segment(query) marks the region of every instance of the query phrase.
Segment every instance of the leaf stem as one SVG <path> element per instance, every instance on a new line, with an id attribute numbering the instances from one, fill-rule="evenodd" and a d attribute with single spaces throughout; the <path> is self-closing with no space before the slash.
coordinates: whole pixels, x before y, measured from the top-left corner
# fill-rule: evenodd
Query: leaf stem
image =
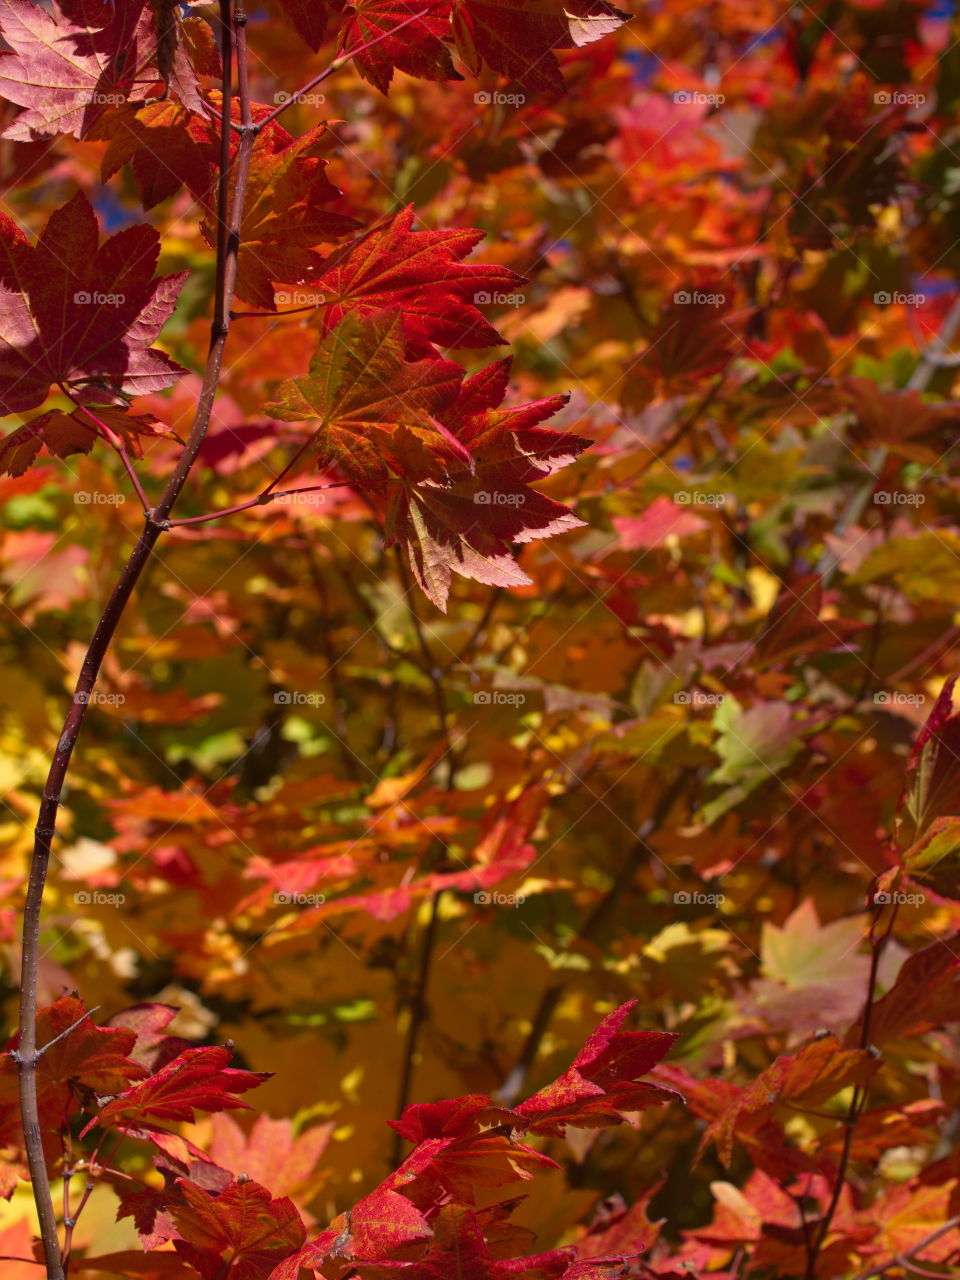
<path id="1" fill-rule="evenodd" d="M 202 523 L 239 513 L 257 506 L 262 506 L 289 496 L 315 493 L 338 487 L 349 487 L 343 482 L 291 489 L 273 493 L 266 490 L 254 498 L 227 508 L 217 510 L 203 515 L 168 521 L 165 526 L 170 529 Z"/>
<path id="2" fill-rule="evenodd" d="M 422 19 L 440 4 L 443 0 L 434 0 L 424 8 L 409 16 L 396 26 L 367 41 L 343 53 L 336 58 L 321 72 L 264 117 L 254 125 L 256 132 L 260 132 L 287 109 L 302 99 L 313 89 L 357 56 L 373 48 L 384 40 L 394 37 L 407 26 Z"/>

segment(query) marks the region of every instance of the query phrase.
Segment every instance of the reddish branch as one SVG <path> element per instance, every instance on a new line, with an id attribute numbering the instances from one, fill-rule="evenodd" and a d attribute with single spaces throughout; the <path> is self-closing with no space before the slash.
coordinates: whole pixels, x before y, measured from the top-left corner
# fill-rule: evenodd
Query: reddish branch
<path id="1" fill-rule="evenodd" d="M 840 1201 L 847 1175 L 857 1123 L 866 1103 L 867 1088 L 855 1087 L 845 1122 L 845 1130 L 839 1162 L 830 1201 L 824 1214 L 817 1225 L 816 1233 L 808 1238 L 806 1280 L 815 1280 L 818 1260 Z M 894 905 L 885 931 L 879 936 L 873 935 L 866 997 L 862 1019 L 859 1047 L 863 1052 L 869 1048 L 872 1019 L 880 961 L 892 934 L 899 907 Z M 883 907 L 876 910 L 873 925 L 875 931 Z"/>
<path id="2" fill-rule="evenodd" d="M 147 512 L 144 527 L 108 601 L 90 642 L 45 784 L 39 812 L 24 910 L 18 1057 L 21 1113 L 26 1151 L 38 1217 L 48 1280 L 65 1280 L 65 1265 L 58 1234 L 58 1224 L 42 1144 L 36 1073 L 39 1056 L 36 1040 L 37 983 L 40 954 L 40 918 L 44 888 L 65 778 L 102 661 L 128 603 L 195 462 L 207 432 L 220 378 L 236 281 L 240 226 L 254 138 L 247 71 L 245 0 L 235 0 L 231 19 L 230 0 L 219 0 L 223 61 L 221 133 L 221 165 L 218 196 L 217 269 L 211 343 L 191 433 L 157 505 Z M 229 131 L 233 102 L 232 64 L 235 45 L 240 116 L 240 140 L 232 158 Z"/>

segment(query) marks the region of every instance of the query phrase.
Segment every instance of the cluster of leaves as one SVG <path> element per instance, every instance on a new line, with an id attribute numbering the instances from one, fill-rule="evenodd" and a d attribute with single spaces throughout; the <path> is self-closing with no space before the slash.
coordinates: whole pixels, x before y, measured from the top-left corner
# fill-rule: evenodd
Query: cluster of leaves
<path id="1" fill-rule="evenodd" d="M 958 22 L 910 1 L 637 7 L 629 23 L 603 0 L 272 1 L 250 18 L 253 139 L 238 239 L 236 304 L 214 419 L 171 529 L 108 658 L 69 788 L 45 923 L 40 1044 L 66 1033 L 40 1058 L 46 1156 L 74 1208 L 70 1265 L 79 1275 L 420 1278 L 847 1277 L 948 1273 L 960 1250 L 958 992 L 960 719 L 954 709 L 960 540 L 956 431 Z M 158 495 L 190 429 L 209 338 L 221 163 L 237 164 L 245 132 L 239 101 L 221 150 L 221 60 L 214 8 L 93 0 L 1 0 L 4 216 L 0 222 L 0 408 L 11 416 L 0 451 L 4 825 L 0 913 L 11 1001 L 17 984 L 16 923 L 37 798 L 83 647 L 141 525 L 124 464 Z M 0 1079 L 9 1215 L 0 1219 L 0 1253 L 29 1255 L 12 1040 Z M 226 1115 L 256 1083 L 267 1112 L 251 1127 Z M 623 1006 L 633 1002 L 646 1031 L 622 1031 Z M 70 991 L 107 1011 L 96 1028 Z M 507 340 L 514 365 L 485 352 Z"/>

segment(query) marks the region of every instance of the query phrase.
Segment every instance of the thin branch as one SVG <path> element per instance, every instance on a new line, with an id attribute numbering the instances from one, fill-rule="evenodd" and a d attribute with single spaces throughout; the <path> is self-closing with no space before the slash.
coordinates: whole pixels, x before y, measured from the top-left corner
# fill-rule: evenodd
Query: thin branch
<path id="1" fill-rule="evenodd" d="M 86 415 L 120 457 L 145 513 L 149 510 L 149 503 L 122 439 L 87 406 L 77 400 L 63 382 L 58 382 L 58 386 L 77 408 Z"/>
<path id="2" fill-rule="evenodd" d="M 128 603 L 204 442 L 218 388 L 236 280 L 241 220 L 254 138 L 246 63 L 244 0 L 236 0 L 233 18 L 243 132 L 232 160 L 228 133 L 232 107 L 232 79 L 230 51 L 230 0 L 220 0 L 220 20 L 224 44 L 223 96 L 221 120 L 221 166 L 218 197 L 218 235 L 214 314 L 208 358 L 191 433 L 156 507 L 147 513 L 143 530 L 115 586 L 91 639 L 43 790 L 23 914 L 22 960 L 18 1042 L 21 1115 L 25 1146 L 46 1265 L 47 1280 L 66 1280 L 56 1215 L 43 1147 L 37 1085 L 37 989 L 40 954 L 40 925 L 43 896 L 65 778 L 101 664 Z"/>
<path id="3" fill-rule="evenodd" d="M 78 1026 L 95 1012 L 99 1010 L 100 1006 L 95 1006 L 94 1008 L 86 1012 L 71 1025 L 43 1046 L 35 1051 L 34 1060 L 38 1060 L 54 1045 L 64 1038 Z M 18 1063 L 22 1060 L 20 1052 L 16 1049 L 10 1051 L 9 1056 L 14 1062 Z"/>
<path id="4" fill-rule="evenodd" d="M 339 70 L 355 57 L 366 52 L 387 39 L 395 37 L 406 27 L 428 15 L 443 0 L 435 0 L 388 31 L 383 31 L 377 36 L 345 52 L 336 58 L 321 72 L 285 101 L 277 106 L 257 123 L 255 127 L 258 133 L 289 107 L 294 105 L 330 76 Z"/>
<path id="5" fill-rule="evenodd" d="M 960 1215 L 949 1220 L 905 1252 L 898 1254 L 887 1262 L 870 1270 L 860 1273 L 855 1280 L 872 1280 L 876 1277 L 883 1276 L 894 1266 L 899 1266 L 914 1270 L 910 1265 L 911 1261 L 931 1245 L 951 1231 L 960 1228 Z"/>
<path id="6" fill-rule="evenodd" d="M 229 516 L 294 495 L 316 493 L 339 487 L 349 487 L 344 482 L 298 488 L 274 493 L 266 491 L 247 501 L 233 506 L 197 516 L 168 521 L 165 527 L 171 529 L 198 524 Z"/>
<path id="7" fill-rule="evenodd" d="M 408 1104 L 412 1088 L 416 1060 L 419 1048 L 420 1035 L 426 1015 L 426 1003 L 436 935 L 441 894 L 435 893 L 431 901 L 429 918 L 423 935 L 416 988 L 408 1004 L 409 1018 L 397 1094 L 395 1113 L 399 1120 Z M 392 1154 L 392 1162 L 395 1167 L 401 1163 L 405 1139 L 399 1133 L 395 1133 Z"/>
<path id="8" fill-rule="evenodd" d="M 585 918 L 576 935 L 583 941 L 591 941 L 599 934 L 618 903 L 631 886 L 638 870 L 648 855 L 647 839 L 664 824 L 689 779 L 681 772 L 666 789 L 651 816 L 640 826 L 635 844 L 617 873 L 610 887 Z M 557 1008 L 569 985 L 565 979 L 550 984 L 543 993 L 519 1058 L 495 1096 L 497 1101 L 508 1107 L 519 1098 Z"/>
<path id="9" fill-rule="evenodd" d="M 841 1198 L 849 1165 L 856 1125 L 867 1100 L 868 1092 L 866 1088 L 857 1086 L 854 1090 L 847 1116 L 844 1121 L 845 1129 L 839 1162 L 830 1201 L 808 1251 L 806 1280 L 815 1280 L 817 1263 Z M 886 930 L 880 937 L 873 937 L 870 967 L 859 1044 L 861 1051 L 868 1050 L 880 961 L 891 936 L 900 905 L 895 903 Z M 879 918 L 879 910 L 874 919 L 874 926 Z"/>

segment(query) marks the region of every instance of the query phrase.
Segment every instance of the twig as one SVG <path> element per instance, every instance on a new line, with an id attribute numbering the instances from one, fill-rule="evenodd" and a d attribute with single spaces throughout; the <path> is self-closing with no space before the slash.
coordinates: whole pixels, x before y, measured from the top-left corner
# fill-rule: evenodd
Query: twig
<path id="1" fill-rule="evenodd" d="M 867 1088 L 858 1086 L 854 1090 L 847 1116 L 844 1121 L 845 1131 L 834 1185 L 829 1204 L 820 1222 L 815 1236 L 808 1249 L 806 1280 L 815 1280 L 817 1263 L 842 1195 L 857 1122 L 867 1099 Z M 870 1043 L 870 1034 L 879 965 L 895 924 L 900 904 L 894 904 L 888 926 L 882 936 L 873 939 L 866 998 L 862 1020 L 859 1048 L 866 1052 Z M 879 918 L 879 911 L 873 923 Z"/>
<path id="2" fill-rule="evenodd" d="M 231 163 L 228 131 L 232 108 L 231 25 L 230 0 L 220 0 L 220 19 L 224 46 L 221 127 L 221 166 L 218 197 L 218 223 L 215 310 L 207 362 L 191 433 L 156 507 L 147 513 L 144 527 L 111 594 L 88 648 L 43 790 L 23 914 L 22 964 L 18 1042 L 21 1115 L 25 1146 L 46 1266 L 47 1280 L 66 1280 L 56 1216 L 42 1142 L 36 1073 L 38 1057 L 36 1039 L 37 986 L 40 955 L 40 920 L 43 896 L 63 786 L 91 693 L 107 650 L 140 577 L 195 462 L 206 435 L 218 387 L 229 326 L 229 312 L 235 290 L 240 227 L 254 138 L 246 63 L 245 0 L 235 0 L 232 23 L 240 94 L 242 135 Z"/>
<path id="3" fill-rule="evenodd" d="M 376 46 L 384 40 L 395 36 L 406 27 L 428 15 L 432 9 L 437 7 L 441 0 L 434 0 L 424 8 L 389 30 L 345 52 L 331 62 L 324 71 L 318 74 L 284 102 L 280 104 L 258 122 L 255 127 L 257 132 L 261 131 L 288 108 L 304 98 L 313 89 L 357 56 Z"/>
<path id="4" fill-rule="evenodd" d="M 855 1280 L 872 1280 L 876 1277 L 884 1275 L 894 1266 L 901 1266 L 911 1269 L 910 1262 L 920 1253 L 943 1236 L 960 1227 L 960 1216 L 956 1216 L 942 1225 L 908 1250 L 895 1256 L 887 1262 L 877 1267 L 859 1274 Z"/>
<path id="5" fill-rule="evenodd" d="M 590 941 L 599 933 L 617 903 L 628 889 L 648 853 L 647 838 L 664 824 L 675 802 L 685 786 L 688 777 L 682 773 L 677 776 L 664 793 L 651 816 L 640 827 L 636 841 L 610 887 L 584 920 L 576 935 L 582 940 Z M 547 987 L 541 998 L 519 1058 L 496 1095 L 497 1101 L 509 1106 L 520 1096 L 554 1014 L 568 986 L 567 981 L 559 980 Z"/>
<path id="6" fill-rule="evenodd" d="M 948 349 L 960 329 L 960 296 L 958 296 L 944 320 L 939 333 L 928 345 L 921 354 L 920 360 L 907 383 L 907 390 L 925 391 L 939 364 L 942 352 Z M 872 477 L 853 498 L 835 525 L 834 533 L 838 538 L 859 521 L 864 512 L 875 485 L 875 480 L 885 465 L 888 454 L 887 446 L 877 446 L 867 454 L 866 465 Z M 840 558 L 828 548 L 823 554 L 817 568 L 826 587 L 835 572 Z"/>
<path id="7" fill-rule="evenodd" d="M 197 516 L 168 521 L 165 527 L 170 529 L 202 523 L 229 516 L 294 495 L 316 493 L 338 487 L 347 487 L 345 482 L 310 486 L 272 493 L 265 491 L 250 500 L 236 505 Z"/>

